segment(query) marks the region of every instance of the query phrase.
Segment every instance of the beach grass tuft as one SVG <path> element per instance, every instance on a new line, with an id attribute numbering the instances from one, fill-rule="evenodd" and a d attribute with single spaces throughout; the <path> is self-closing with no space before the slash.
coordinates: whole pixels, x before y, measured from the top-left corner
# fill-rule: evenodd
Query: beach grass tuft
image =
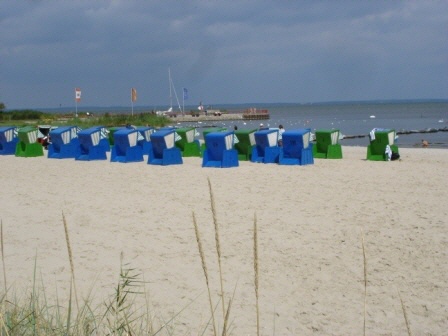
<path id="1" fill-rule="evenodd" d="M 0 237 L 1 249 L 2 261 L 3 275 L 5 296 L 5 300 L 7 300 L 7 287 L 6 268 L 5 264 L 4 247 L 3 227 L 3 222 L 1 219 L 0 224 Z"/>
<path id="2" fill-rule="evenodd" d="M 215 319 L 214 314 L 214 310 L 215 310 L 213 306 L 211 292 L 210 288 L 208 272 L 205 259 L 204 251 L 202 245 L 201 238 L 196 218 L 194 211 L 192 214 L 196 238 L 200 257 L 203 271 L 205 277 L 208 294 L 209 301 L 211 314 L 212 318 L 212 322 L 214 333 L 215 336 L 217 336 L 217 331 Z"/>
<path id="3" fill-rule="evenodd" d="M 366 254 L 365 243 L 364 234 L 362 230 L 361 231 L 362 250 L 363 254 L 363 263 L 364 283 L 364 304 L 363 325 L 363 335 L 365 336 L 366 334 L 366 319 L 367 299 L 367 263 Z"/>
<path id="4" fill-rule="evenodd" d="M 76 286 L 75 278 L 74 265 L 72 251 L 69 236 L 68 227 L 64 212 L 62 212 L 63 225 L 64 225 L 65 238 L 67 247 L 70 265 L 71 272 L 72 284 L 74 288 L 75 301 L 77 306 L 78 311 L 79 310 L 79 306 L 77 293 Z"/>
<path id="5" fill-rule="evenodd" d="M 194 300 L 172 316 L 167 321 L 160 325 L 155 323 L 149 310 L 149 304 L 146 299 L 144 308 L 138 305 L 136 298 L 142 294 L 146 295 L 141 273 L 127 263 L 123 263 L 123 253 L 120 259 L 121 263 L 118 283 L 109 299 L 94 306 L 90 294 L 78 304 L 74 305 L 74 271 L 73 256 L 69 238 L 68 227 L 64 212 L 62 216 L 71 269 L 69 292 L 67 300 L 63 300 L 66 304 L 61 303 L 56 291 L 56 304 L 49 303 L 46 296 L 45 284 L 40 274 L 41 281 L 39 281 L 38 262 L 38 256 L 36 252 L 30 291 L 22 291 L 22 296 L 18 296 L 15 292 L 9 294 L 7 299 L 6 293 L 8 289 L 5 285 L 5 292 L 0 294 L 0 335 L 68 335 L 72 336 L 91 335 L 156 335 L 164 331 L 169 335 L 174 335 L 174 326 L 170 325 Z M 4 249 L 3 222 L 0 222 L 0 238 L 3 267 L 4 275 L 6 271 Z"/>
<path id="6" fill-rule="evenodd" d="M 401 295 L 400 291 L 397 289 L 398 294 L 400 301 L 403 314 L 407 330 L 408 336 L 412 336 L 412 334 L 408 318 L 406 309 L 403 301 Z"/>
<path id="7" fill-rule="evenodd" d="M 254 283 L 255 287 L 256 309 L 257 331 L 258 336 L 260 335 L 260 323 L 259 302 L 259 270 L 258 249 L 258 238 L 257 219 L 256 212 L 254 215 L 254 231 L 253 235 L 254 245 Z"/>
<path id="8" fill-rule="evenodd" d="M 209 178 L 208 177 L 209 195 L 210 193 L 211 209 L 212 213 L 215 232 L 215 242 L 217 254 L 220 281 L 221 295 L 222 309 L 223 317 L 224 321 L 226 317 L 224 290 L 223 281 L 223 275 L 221 259 L 221 246 L 220 241 L 219 228 L 216 211 L 214 196 L 212 186 Z"/>

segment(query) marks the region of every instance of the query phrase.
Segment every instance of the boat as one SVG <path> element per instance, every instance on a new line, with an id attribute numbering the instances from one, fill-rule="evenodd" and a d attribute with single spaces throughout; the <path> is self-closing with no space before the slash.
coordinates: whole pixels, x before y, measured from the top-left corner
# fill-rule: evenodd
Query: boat
<path id="1" fill-rule="evenodd" d="M 173 109 L 173 100 L 172 93 L 174 90 L 174 94 L 178 105 L 179 111 L 183 116 L 184 112 L 181 107 L 179 101 L 171 76 L 170 67 L 168 70 L 169 83 L 170 99 L 170 107 L 166 110 L 162 111 L 162 110 L 155 111 L 156 115 L 163 116 L 169 116 L 173 114 L 174 114 Z"/>
<path id="2" fill-rule="evenodd" d="M 167 113 L 172 113 L 173 109 L 171 106 L 169 109 L 164 111 L 159 111 L 161 110 L 156 111 L 156 115 L 163 116 L 167 115 Z"/>

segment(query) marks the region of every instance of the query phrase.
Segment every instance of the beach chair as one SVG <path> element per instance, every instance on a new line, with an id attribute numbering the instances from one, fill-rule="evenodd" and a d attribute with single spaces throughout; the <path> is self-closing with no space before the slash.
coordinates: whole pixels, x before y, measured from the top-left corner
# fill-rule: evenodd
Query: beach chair
<path id="1" fill-rule="evenodd" d="M 139 133 L 136 129 L 122 128 L 114 132 L 114 146 L 112 147 L 111 158 L 111 162 L 120 162 L 124 163 L 133 162 L 138 162 L 143 161 L 143 151 L 142 147 L 137 144 Z"/>
<path id="2" fill-rule="evenodd" d="M 0 155 L 14 155 L 16 150 L 16 148 L 18 141 L 19 141 L 18 136 L 17 128 L 12 126 L 8 126 L 10 127 L 0 127 Z"/>
<path id="3" fill-rule="evenodd" d="M 64 126 L 51 130 L 49 134 L 51 142 L 48 147 L 48 158 L 59 159 L 72 158 L 76 157 L 77 150 L 79 146 L 78 133 L 80 129 L 76 126 Z"/>
<path id="4" fill-rule="evenodd" d="M 313 154 L 314 158 L 338 159 L 342 159 L 342 148 L 339 143 L 339 139 L 340 131 L 338 130 L 316 130 L 315 134 L 316 138 L 316 142 L 313 148 Z"/>
<path id="5" fill-rule="evenodd" d="M 279 162 L 280 165 L 306 165 L 314 163 L 313 156 L 313 145 L 310 141 L 311 135 L 311 129 L 301 129 L 299 130 L 295 130 L 285 131 L 282 136 L 283 142 L 283 147 L 280 155 Z"/>
<path id="6" fill-rule="evenodd" d="M 373 129 L 370 133 L 370 143 L 367 148 L 367 160 L 376 161 L 389 161 L 389 155 L 385 152 L 389 145 L 389 147 L 392 152 L 398 153 L 398 147 L 394 144 L 396 135 L 395 130 L 391 129 Z"/>
<path id="7" fill-rule="evenodd" d="M 140 133 L 141 137 L 138 138 L 141 139 L 137 141 L 138 145 L 142 147 L 143 153 L 144 155 L 148 155 L 152 151 L 151 134 L 155 132 L 155 130 L 153 127 L 145 126 L 140 126 L 142 127 L 137 127 L 138 132 Z"/>
<path id="8" fill-rule="evenodd" d="M 238 152 L 233 148 L 234 144 L 234 132 L 226 132 L 222 131 L 220 132 L 214 132 L 208 133 L 205 137 L 206 148 L 203 153 L 203 158 L 202 167 L 213 167 L 222 168 L 239 167 Z"/>
<path id="9" fill-rule="evenodd" d="M 238 153 L 238 159 L 240 160 L 247 161 L 251 159 L 252 152 L 253 148 L 256 144 L 255 139 L 255 135 L 256 129 L 251 129 L 247 130 L 236 130 L 235 135 L 239 141 L 234 146 Z"/>
<path id="10" fill-rule="evenodd" d="M 108 134 L 110 146 L 113 146 L 114 144 L 114 133 L 119 130 L 122 129 L 126 128 L 124 127 L 110 127 L 108 130 Z"/>
<path id="11" fill-rule="evenodd" d="M 163 129 L 155 132 L 151 134 L 152 152 L 149 153 L 147 163 L 154 165 L 163 165 L 163 166 L 183 163 L 181 152 L 179 148 L 175 146 L 176 134 L 175 129 Z"/>
<path id="12" fill-rule="evenodd" d="M 255 141 L 255 145 L 252 149 L 251 160 L 252 162 L 271 163 L 278 163 L 281 149 L 278 145 L 278 136 L 279 132 L 278 129 L 262 129 L 254 133 Z"/>
<path id="13" fill-rule="evenodd" d="M 198 140 L 195 140 L 196 130 L 195 128 L 188 127 L 186 128 L 180 128 L 176 129 L 176 132 L 180 138 L 180 139 L 175 142 L 177 147 L 180 149 L 183 157 L 200 157 L 200 144 Z"/>
<path id="14" fill-rule="evenodd" d="M 206 128 L 202 130 L 202 141 L 203 141 L 201 145 L 201 158 L 206 148 L 205 138 L 207 134 L 214 132 L 224 132 L 228 130 L 226 128 L 218 127 L 209 127 L 211 128 Z"/>
<path id="15" fill-rule="evenodd" d="M 78 138 L 79 144 L 76 153 L 75 160 L 87 161 L 96 160 L 106 160 L 107 156 L 106 152 L 111 150 L 110 149 L 109 139 L 104 127 L 92 127 L 87 129 L 79 131 L 78 134 Z"/>
<path id="16" fill-rule="evenodd" d="M 31 126 L 26 126 L 18 129 L 18 137 L 19 141 L 17 142 L 16 147 L 15 156 L 20 157 L 36 157 L 44 155 L 43 150 L 43 146 L 37 142 L 38 134 L 38 128 Z"/>

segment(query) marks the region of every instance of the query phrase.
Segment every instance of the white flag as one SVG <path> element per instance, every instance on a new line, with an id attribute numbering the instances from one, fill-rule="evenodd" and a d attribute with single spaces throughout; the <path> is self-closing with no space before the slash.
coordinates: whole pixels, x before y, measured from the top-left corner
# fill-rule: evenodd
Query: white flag
<path id="1" fill-rule="evenodd" d="M 77 102 L 80 102 L 81 100 L 81 90 L 80 88 L 76 88 L 75 91 L 75 98 Z"/>

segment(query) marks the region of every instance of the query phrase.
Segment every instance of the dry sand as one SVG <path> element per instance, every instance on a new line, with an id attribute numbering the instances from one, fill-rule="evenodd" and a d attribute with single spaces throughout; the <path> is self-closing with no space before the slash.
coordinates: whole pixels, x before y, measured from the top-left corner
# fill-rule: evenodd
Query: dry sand
<path id="1" fill-rule="evenodd" d="M 343 147 L 343 160 L 316 160 L 313 166 L 285 166 L 240 162 L 240 167 L 226 169 L 202 168 L 200 158 L 184 158 L 184 164 L 164 167 L 141 163 L 82 162 L 69 159 L 23 158 L 0 156 L 0 216 L 3 228 L 7 283 L 19 293 L 31 287 L 36 259 L 39 278 L 45 285 L 49 300 L 67 298 L 70 284 L 70 268 L 61 212 L 65 212 L 73 254 L 78 297 L 85 299 L 93 289 L 93 301 L 103 302 L 113 292 L 118 280 L 121 252 L 124 261 L 144 274 L 152 309 L 158 320 L 166 320 L 190 304 L 175 320 L 174 335 L 198 335 L 210 317 L 207 292 L 192 221 L 192 211 L 196 215 L 206 258 L 214 304 L 218 304 L 216 318 L 221 329 L 223 320 L 219 300 L 219 276 L 215 245 L 213 221 L 207 177 L 212 184 L 220 233 L 225 297 L 227 302 L 236 287 L 230 318 L 232 335 L 256 335 L 256 323 L 253 256 L 253 236 L 254 214 L 258 217 L 260 321 L 262 335 L 362 335 L 364 319 L 364 269 L 362 239 L 364 235 L 367 264 L 366 335 L 408 335 L 400 295 L 413 335 L 448 335 L 448 228 L 448 149 L 400 149 L 401 160 L 392 162 L 365 161 L 366 149 L 359 147 Z"/>

